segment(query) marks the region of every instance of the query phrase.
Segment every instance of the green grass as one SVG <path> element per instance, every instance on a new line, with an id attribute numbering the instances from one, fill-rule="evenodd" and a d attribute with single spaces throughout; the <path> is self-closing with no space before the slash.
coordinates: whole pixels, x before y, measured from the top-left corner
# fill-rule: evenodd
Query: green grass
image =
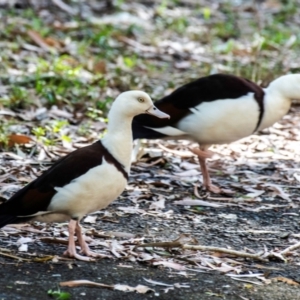
<path id="1" fill-rule="evenodd" d="M 42 143 L 47 146 L 55 146 L 58 141 L 62 140 L 67 142 L 71 142 L 71 138 L 67 135 L 63 134 L 63 131 L 62 131 L 65 127 L 69 125 L 67 121 L 65 120 L 55 120 L 48 122 L 45 126 L 41 127 L 34 127 L 32 130 L 32 134 L 35 136 L 36 140 Z"/>
<path id="2" fill-rule="evenodd" d="M 130 89 L 141 89 L 147 91 L 156 99 L 165 95 L 167 89 L 173 89 L 196 78 L 216 72 L 237 74 L 259 82 L 267 83 L 271 80 L 287 72 L 299 72 L 300 68 L 289 63 L 295 60 L 300 50 L 300 33 L 297 19 L 300 12 L 300 2 L 285 0 L 283 5 L 277 9 L 269 9 L 262 11 L 261 7 L 239 6 L 234 1 L 205 1 L 203 5 L 175 0 L 161 2 L 147 6 L 148 19 L 146 27 L 141 24 L 116 22 L 112 24 L 99 24 L 92 22 L 90 18 L 66 15 L 57 8 L 59 22 L 53 23 L 44 18 L 40 11 L 35 11 L 31 8 L 20 10 L 9 9 L 5 11 L 6 17 L 0 25 L 1 52 L 0 71 L 0 79 L 7 91 L 0 93 L 0 107 L 17 111 L 35 109 L 42 106 L 48 108 L 55 105 L 70 112 L 80 110 L 84 116 L 84 123 L 104 121 L 111 102 L 118 93 Z M 62 137 L 53 132 L 52 126 L 46 128 L 45 124 L 36 123 L 30 127 L 35 136 L 48 144 L 55 143 Z M 112 17 L 125 12 L 139 18 L 139 14 L 133 4 L 125 6 L 125 1 L 115 1 Z M 43 51 L 28 35 L 28 30 L 33 30 L 56 50 Z M 156 49 L 157 53 L 141 49 L 122 41 L 123 36 L 145 47 Z M 176 62 L 190 61 L 190 67 L 186 69 L 176 68 Z M 78 130 L 83 136 L 89 133 L 90 129 L 82 122 Z M 18 120 L 13 118 L 9 121 L 19 124 Z M 107 15 L 99 15 L 100 22 Z M 50 9 L 50 15 L 55 12 Z"/>

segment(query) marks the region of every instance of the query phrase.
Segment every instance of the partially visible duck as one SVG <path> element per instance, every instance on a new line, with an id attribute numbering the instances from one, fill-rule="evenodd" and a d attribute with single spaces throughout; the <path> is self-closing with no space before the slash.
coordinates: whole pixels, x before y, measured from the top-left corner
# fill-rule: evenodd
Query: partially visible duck
<path id="1" fill-rule="evenodd" d="M 270 83 L 267 88 L 262 88 L 250 80 L 232 75 L 220 74 L 210 75 L 184 85 L 155 103 L 160 110 L 170 115 L 170 119 L 159 120 L 150 116 L 141 115 L 134 118 L 132 125 L 133 133 L 133 139 L 189 139 L 199 143 L 199 148 L 189 149 L 198 156 L 203 178 L 203 186 L 209 191 L 219 193 L 223 191 L 212 184 L 206 165 L 206 161 L 213 153 L 207 149 L 213 144 L 231 143 L 272 125 L 283 117 L 288 111 L 294 98 L 300 100 L 300 74 L 291 74 L 282 76 Z"/>
<path id="2" fill-rule="evenodd" d="M 33 220 L 52 222 L 58 222 L 69 220 L 69 242 L 65 255 L 81 260 L 90 260 L 89 256 L 97 258 L 98 254 L 91 251 L 85 241 L 81 232 L 80 221 L 83 216 L 90 213 L 104 208 L 122 193 L 127 183 L 131 164 L 132 138 L 131 124 L 134 116 L 145 113 L 162 118 L 168 117 L 168 115 L 158 110 L 154 105 L 148 94 L 140 91 L 128 91 L 119 95 L 113 103 L 108 116 L 109 122 L 106 135 L 102 139 L 91 145 L 72 152 L 58 161 L 49 169 L 14 195 L 6 202 L 0 206 L 0 227 L 10 224 Z M 75 247 L 74 233 L 76 233 L 81 250 L 85 256 L 78 254 Z"/>

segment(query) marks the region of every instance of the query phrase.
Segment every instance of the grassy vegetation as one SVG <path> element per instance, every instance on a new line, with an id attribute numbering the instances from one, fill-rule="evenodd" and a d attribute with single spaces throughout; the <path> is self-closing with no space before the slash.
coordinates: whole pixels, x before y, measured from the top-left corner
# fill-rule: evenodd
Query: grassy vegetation
<path id="1" fill-rule="evenodd" d="M 91 132 L 86 125 L 105 120 L 106 113 L 112 100 L 119 92 L 130 89 L 141 89 L 150 93 L 154 99 L 162 97 L 172 89 L 195 78 L 217 72 L 237 74 L 264 84 L 276 77 L 287 72 L 299 72 L 300 64 L 297 60 L 300 47 L 299 17 L 300 13 L 300 2 L 295 0 L 271 1 L 238 5 L 233 1 L 190 1 L 165 1 L 143 2 L 114 1 L 113 11 L 97 11 L 89 6 L 89 2 L 65 1 L 79 13 L 71 15 L 52 5 L 44 7 L 32 7 L 20 9 L 6 8 L 1 11 L 0 40 L 1 47 L 0 78 L 2 85 L 0 92 L 0 107 L 18 113 L 43 107 L 49 109 L 54 106 L 73 114 L 83 114 L 78 121 L 72 120 L 79 126 L 78 133 L 88 136 Z M 47 145 L 54 143 L 65 136 L 53 132 L 52 121 L 50 117 L 45 120 L 32 119 L 33 123 L 28 127 L 34 136 Z M 8 123 L 17 124 L 19 119 L 7 115 L 0 125 L 0 133 L 4 136 L 11 131 L 27 131 L 21 126 L 12 130 Z"/>

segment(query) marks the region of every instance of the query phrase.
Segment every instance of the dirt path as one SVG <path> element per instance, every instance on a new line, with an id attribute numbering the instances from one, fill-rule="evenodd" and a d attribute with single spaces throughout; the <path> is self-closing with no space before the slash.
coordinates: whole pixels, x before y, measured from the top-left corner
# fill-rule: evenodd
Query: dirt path
<path id="1" fill-rule="evenodd" d="M 67 291 L 71 293 L 71 299 L 131 299 L 135 300 L 142 299 L 190 299 L 196 300 L 201 299 L 205 300 L 224 299 L 248 299 L 263 300 L 267 299 L 282 300 L 300 299 L 298 287 L 289 286 L 283 283 L 275 283 L 265 286 L 257 286 L 250 288 L 243 283 L 232 280 L 226 276 L 212 272 L 203 274 L 198 273 L 191 278 L 175 275 L 170 276 L 170 274 L 167 270 L 144 266 L 140 264 L 131 264 L 133 269 L 120 267 L 121 261 L 101 260 L 100 262 L 92 263 L 72 263 L 73 269 L 70 270 L 67 263 L 59 264 L 52 264 L 42 263 L 38 264 L 26 263 L 22 263 L 2 264 L 2 269 L 0 299 L 29 299 L 33 300 L 48 299 L 47 292 L 50 289 L 56 289 L 59 282 L 77 279 L 86 279 L 109 284 L 113 284 L 117 282 L 134 286 L 141 284 L 147 285 L 143 278 L 161 281 L 171 284 L 187 282 L 191 288 L 176 288 L 165 294 L 160 286 L 153 287 L 154 291 L 143 295 L 103 289 L 81 287 L 75 288 L 62 288 L 63 291 Z M 22 284 L 25 280 L 28 284 Z"/>

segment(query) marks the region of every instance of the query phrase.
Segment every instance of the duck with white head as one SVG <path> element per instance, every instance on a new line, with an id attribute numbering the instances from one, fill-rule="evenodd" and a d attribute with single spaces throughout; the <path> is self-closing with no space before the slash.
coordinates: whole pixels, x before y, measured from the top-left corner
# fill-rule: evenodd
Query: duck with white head
<path id="1" fill-rule="evenodd" d="M 198 143 L 200 147 L 190 149 L 198 158 L 203 177 L 203 186 L 206 190 L 216 193 L 227 193 L 228 191 L 212 184 L 205 160 L 214 154 L 207 149 L 212 145 L 231 143 L 272 125 L 283 117 L 289 110 L 293 100 L 300 100 L 300 74 L 290 74 L 284 75 L 274 80 L 265 89 L 248 79 L 228 74 L 215 74 L 203 77 L 182 86 L 163 98 L 155 102 L 156 107 L 170 115 L 170 119 L 161 120 L 147 116 L 136 116 L 133 121 L 133 139 L 189 139 Z"/>
<path id="2" fill-rule="evenodd" d="M 28 221 L 62 222 L 69 219 L 69 238 L 68 247 L 64 255 L 85 261 L 94 260 L 90 257 L 97 257 L 102 256 L 90 250 L 81 232 L 80 221 L 84 215 L 105 208 L 122 193 L 126 186 L 129 174 L 132 148 L 132 135 L 131 124 L 134 116 L 145 113 L 160 118 L 169 118 L 167 114 L 160 111 L 155 107 L 149 95 L 141 91 L 128 91 L 119 95 L 113 103 L 108 116 L 109 121 L 106 135 L 100 140 L 91 145 L 79 149 L 69 154 L 58 161 L 49 169 L 36 179 L 20 190 L 7 201 L 0 206 L 0 227 L 10 224 Z M 76 234 L 83 256 L 77 253 L 75 246 L 74 234 Z"/>

